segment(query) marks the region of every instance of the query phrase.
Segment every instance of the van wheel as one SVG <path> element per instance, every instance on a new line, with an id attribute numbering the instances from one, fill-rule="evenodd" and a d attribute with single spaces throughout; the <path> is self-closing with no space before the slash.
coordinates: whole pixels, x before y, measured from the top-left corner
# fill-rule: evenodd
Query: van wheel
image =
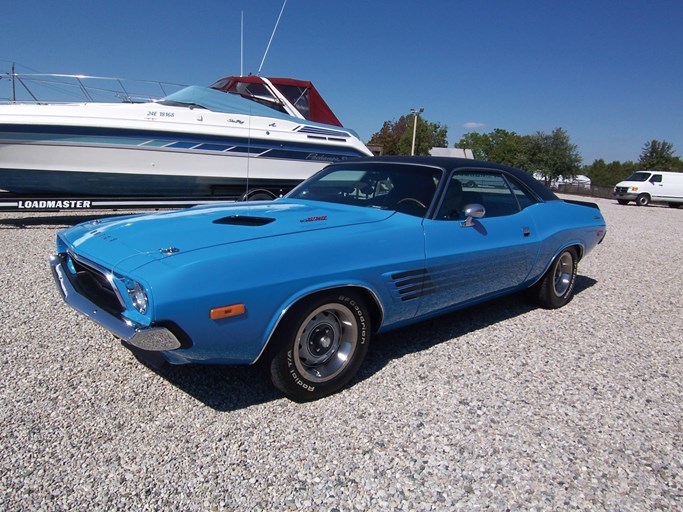
<path id="1" fill-rule="evenodd" d="M 636 199 L 636 204 L 639 206 L 648 206 L 650 201 L 650 196 L 647 194 L 640 194 Z"/>
<path id="2" fill-rule="evenodd" d="M 671 203 L 671 202 L 667 205 L 671 208 L 678 208 L 682 205 L 679 203 Z"/>
<path id="3" fill-rule="evenodd" d="M 622 199 L 618 199 L 617 202 L 621 205 L 627 205 L 629 202 L 629 200 Z"/>

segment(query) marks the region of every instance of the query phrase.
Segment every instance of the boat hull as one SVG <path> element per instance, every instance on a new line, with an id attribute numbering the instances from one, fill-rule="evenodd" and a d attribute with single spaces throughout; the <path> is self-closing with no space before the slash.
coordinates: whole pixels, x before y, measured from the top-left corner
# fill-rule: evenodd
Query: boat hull
<path id="1" fill-rule="evenodd" d="M 255 188 L 277 189 L 283 187 L 288 188 L 307 178 L 329 163 L 369 155 L 369 151 L 352 132 L 343 128 L 323 126 L 295 119 L 257 116 L 154 104 L 70 104 L 66 105 L 16 105 L 0 107 L 0 189 L 14 194 L 50 196 L 79 196 L 176 197 L 241 195 Z"/>
<path id="2" fill-rule="evenodd" d="M 298 160 L 250 156 L 249 154 L 232 154 L 174 150 L 130 149 L 118 147 L 92 147 L 34 144 L 0 144 L 0 189 L 18 194 L 29 195 L 120 196 L 179 196 L 241 195 L 247 188 L 290 188 L 321 169 L 328 161 L 322 160 Z"/>

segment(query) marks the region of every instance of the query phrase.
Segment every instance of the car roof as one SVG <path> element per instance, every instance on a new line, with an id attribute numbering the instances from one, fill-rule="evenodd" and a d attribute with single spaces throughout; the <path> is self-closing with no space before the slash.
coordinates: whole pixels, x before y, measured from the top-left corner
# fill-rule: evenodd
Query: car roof
<path id="1" fill-rule="evenodd" d="M 453 157 L 409 156 L 380 156 L 355 159 L 351 162 L 356 163 L 370 162 L 373 163 L 399 163 L 406 164 L 425 165 L 442 168 L 447 171 L 451 171 L 455 169 L 468 169 L 497 170 L 502 171 L 512 176 L 529 188 L 544 201 L 549 201 L 560 200 L 555 194 L 542 183 L 536 179 L 529 173 L 519 169 L 495 162 Z"/>

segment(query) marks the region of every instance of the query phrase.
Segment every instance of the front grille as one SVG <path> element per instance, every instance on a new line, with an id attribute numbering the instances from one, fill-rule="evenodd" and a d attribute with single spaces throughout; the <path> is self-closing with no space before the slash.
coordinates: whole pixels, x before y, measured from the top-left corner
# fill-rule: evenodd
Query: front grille
<path id="1" fill-rule="evenodd" d="M 616 187 L 616 190 L 615 190 L 617 194 L 624 194 L 628 192 L 629 187 Z"/>
<path id="2" fill-rule="evenodd" d="M 124 311 L 125 308 L 121 301 L 117 292 L 105 273 L 94 265 L 78 259 L 71 254 L 68 255 L 70 266 L 76 273 L 70 273 L 70 279 L 76 291 L 104 310 L 112 314 L 118 314 Z"/>

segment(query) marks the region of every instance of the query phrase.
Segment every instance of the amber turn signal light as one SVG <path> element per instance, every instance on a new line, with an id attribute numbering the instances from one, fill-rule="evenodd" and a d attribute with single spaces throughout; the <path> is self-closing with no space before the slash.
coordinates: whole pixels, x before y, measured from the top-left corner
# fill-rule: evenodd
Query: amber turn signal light
<path id="1" fill-rule="evenodd" d="M 245 308 L 244 304 L 234 304 L 234 305 L 218 307 L 219 308 L 212 308 L 210 311 L 210 319 L 215 320 L 241 315 L 245 313 Z"/>

